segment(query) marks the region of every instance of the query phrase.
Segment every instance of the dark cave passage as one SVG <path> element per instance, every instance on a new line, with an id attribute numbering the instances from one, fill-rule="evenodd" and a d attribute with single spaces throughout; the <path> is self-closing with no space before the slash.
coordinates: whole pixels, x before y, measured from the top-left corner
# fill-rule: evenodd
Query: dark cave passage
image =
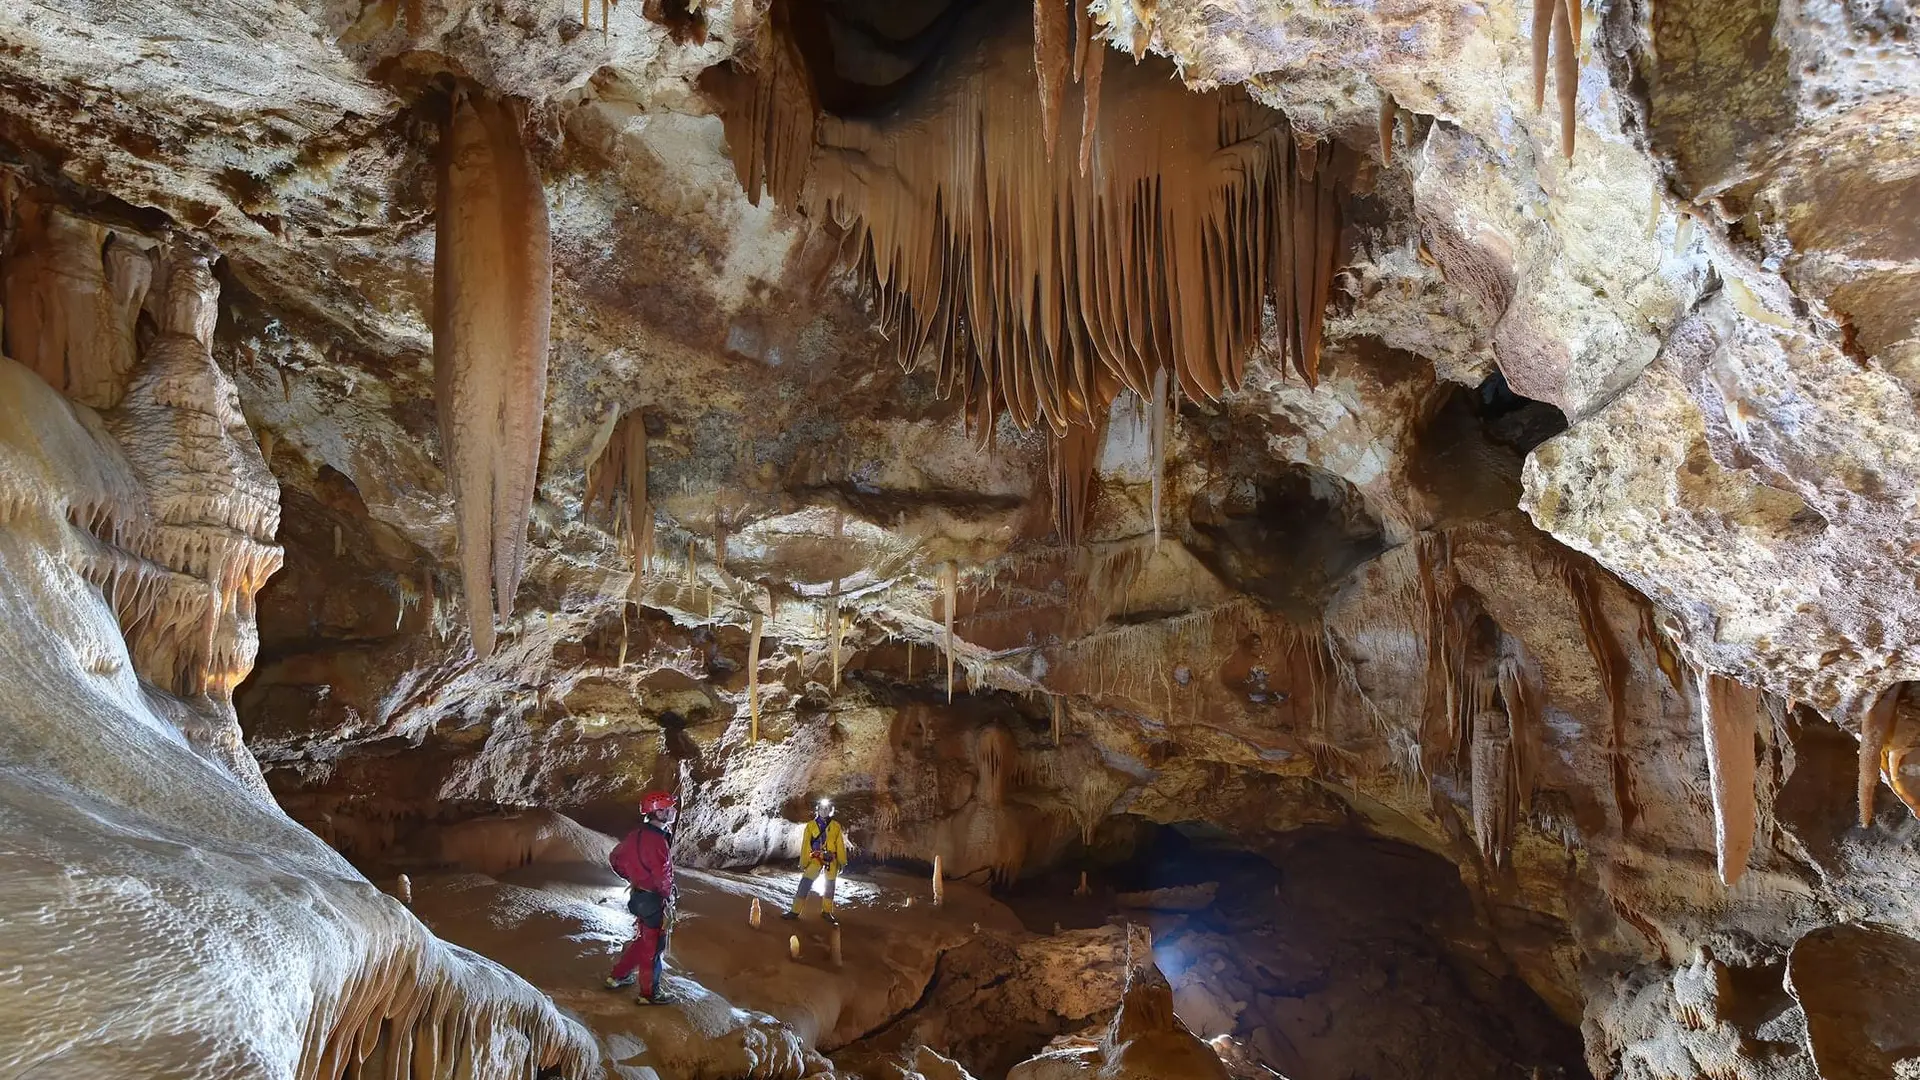
<path id="1" fill-rule="evenodd" d="M 1200 1037 L 1233 1035 L 1290 1080 L 1422 1077 L 1588 1077 L 1578 1029 L 1555 1014 L 1519 976 L 1485 927 L 1454 866 L 1434 853 L 1351 829 L 1312 827 L 1281 834 L 1257 852 L 1214 826 L 1191 824 L 1166 827 L 1123 816 L 1108 822 L 1095 849 L 1084 856 L 1091 896 L 1074 897 L 1079 871 L 1064 867 L 1023 881 L 1003 897 L 1034 933 L 1127 921 L 1151 927 L 1156 963 L 1173 984 L 1178 1015 Z"/>

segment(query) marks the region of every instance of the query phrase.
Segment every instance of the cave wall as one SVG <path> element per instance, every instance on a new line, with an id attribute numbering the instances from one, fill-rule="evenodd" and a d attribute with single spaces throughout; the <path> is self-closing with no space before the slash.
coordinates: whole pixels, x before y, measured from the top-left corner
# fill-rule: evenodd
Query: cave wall
<path id="1" fill-rule="evenodd" d="M 135 8 L 53 4 L 0 12 L 8 351 L 85 404 L 140 417 L 114 433 L 156 506 L 190 434 L 238 481 L 229 506 L 184 507 L 168 527 L 228 530 L 237 577 L 139 551 L 184 614 L 221 594 L 206 662 L 135 643 L 127 661 L 155 691 L 115 691 L 248 785 L 255 757 L 288 810 L 354 859 L 405 849 L 424 824 L 505 808 L 552 806 L 612 828 L 647 786 L 681 787 L 693 860 L 717 866 L 788 857 L 799 807 L 820 791 L 847 798 L 864 853 L 1004 877 L 1065 856 L 1105 814 L 1218 824 L 1262 848 L 1301 824 L 1357 823 L 1454 861 L 1519 974 L 1566 1019 L 1584 1019 L 1595 1073 L 1798 1075 L 1863 1022 L 1819 982 L 1920 932 L 1908 893 L 1915 822 L 1870 761 L 1866 825 L 1853 809 L 1867 701 L 1910 679 L 1913 248 L 1897 209 L 1912 201 L 1915 58 L 1911 13 L 1823 2 L 1704 8 L 1618 4 L 1588 13 L 1569 159 L 1553 111 L 1532 108 L 1526 7 L 1399 4 L 1325 12 L 1282 2 L 1093 4 L 1109 43 L 1174 59 L 1190 85 L 1241 84 L 1304 130 L 1360 151 L 1319 386 L 1306 388 L 1262 353 L 1237 395 L 1176 406 L 1156 518 L 1150 422 L 1126 395 L 1104 420 L 1081 550 L 1050 542 L 1043 439 L 1008 429 L 982 454 L 929 377 L 893 368 L 859 289 L 830 274 L 833 236 L 739 192 L 721 126 L 691 80 L 754 37 L 754 10 L 706 5 L 707 41 L 673 41 L 631 3 L 590 31 L 564 3 L 162 3 Z M 471 663 L 428 381 L 432 156 L 449 72 L 532 103 L 529 127 L 554 226 L 556 337 L 528 579 L 496 655 Z M 1702 681 L 1728 675 L 1754 688 L 1754 849 L 1738 886 L 1721 883 Z M 658 540 L 639 560 L 585 503 L 585 474 L 621 414 L 643 411 Z M 1503 445 L 1457 403 L 1494 379 L 1571 424 L 1543 444 Z M 120 384 L 157 351 L 172 340 L 193 405 Z M 253 656 L 249 603 L 283 544 L 288 566 L 259 592 L 259 668 L 224 705 Z M 760 741 L 749 742 L 747 655 L 761 619 Z M 85 301 L 46 318 L 33 290 L 49 280 Z M 102 364 L 72 380 L 66 340 L 94 342 Z M 1906 756 L 1920 727 L 1900 705 L 1891 746 Z M 1385 153 L 1374 150 L 1382 94 L 1397 104 Z M 1276 542 L 1313 552 L 1306 572 L 1273 556 Z M 164 229 L 192 238 L 169 263 L 158 254 Z M 153 50 L 155 27 L 194 49 Z M 185 433 L 142 452 L 157 424 Z"/>

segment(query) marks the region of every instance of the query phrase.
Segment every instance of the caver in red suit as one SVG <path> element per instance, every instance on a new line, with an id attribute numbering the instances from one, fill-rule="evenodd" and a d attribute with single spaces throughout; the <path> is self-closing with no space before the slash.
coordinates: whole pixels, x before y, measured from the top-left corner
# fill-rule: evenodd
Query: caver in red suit
<path id="1" fill-rule="evenodd" d="M 630 884 L 628 906 L 636 921 L 636 935 L 622 952 L 606 984 L 615 989 L 639 981 L 638 1000 L 651 1003 L 661 1000 L 661 980 L 668 924 L 675 895 L 670 854 L 671 835 L 669 830 L 677 815 L 674 797 L 664 792 L 648 792 L 640 802 L 645 820 L 617 844 L 609 857 L 610 866 Z"/>

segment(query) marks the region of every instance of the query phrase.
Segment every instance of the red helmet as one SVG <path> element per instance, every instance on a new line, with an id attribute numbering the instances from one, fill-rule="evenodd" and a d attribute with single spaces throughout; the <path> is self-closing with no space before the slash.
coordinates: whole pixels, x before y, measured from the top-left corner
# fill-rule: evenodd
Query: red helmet
<path id="1" fill-rule="evenodd" d="M 668 792 L 655 790 L 645 793 L 640 800 L 640 810 L 644 813 L 652 814 L 663 810 L 676 808 L 676 798 Z"/>

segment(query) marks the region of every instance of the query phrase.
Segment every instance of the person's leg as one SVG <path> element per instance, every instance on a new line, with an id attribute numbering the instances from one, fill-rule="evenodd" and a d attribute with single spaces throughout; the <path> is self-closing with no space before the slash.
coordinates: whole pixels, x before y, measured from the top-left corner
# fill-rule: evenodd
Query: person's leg
<path id="1" fill-rule="evenodd" d="M 636 962 L 635 969 L 640 977 L 636 992 L 639 996 L 651 998 L 657 995 L 664 951 L 661 947 L 664 930 L 660 927 L 652 927 L 642 924 L 638 929 L 635 941 Z"/>
<path id="2" fill-rule="evenodd" d="M 652 990 L 647 997 L 658 1000 L 664 996 L 664 958 L 668 945 L 667 931 L 663 928 L 657 932 L 659 936 L 652 967 Z"/>
<path id="3" fill-rule="evenodd" d="M 837 868 L 829 868 L 825 870 L 826 880 L 822 909 L 823 914 L 829 915 L 833 914 L 835 890 L 838 874 Z"/>
<path id="4" fill-rule="evenodd" d="M 819 865 L 810 863 L 804 867 L 790 908 L 788 913 L 798 915 L 802 901 L 812 886 L 814 877 L 819 871 Z"/>
<path id="5" fill-rule="evenodd" d="M 614 967 L 611 976 L 611 982 L 623 985 L 634 976 L 643 963 L 651 963 L 651 954 L 646 951 L 651 948 L 647 938 L 648 928 L 642 924 L 636 926 L 635 937 L 625 946 Z"/>

